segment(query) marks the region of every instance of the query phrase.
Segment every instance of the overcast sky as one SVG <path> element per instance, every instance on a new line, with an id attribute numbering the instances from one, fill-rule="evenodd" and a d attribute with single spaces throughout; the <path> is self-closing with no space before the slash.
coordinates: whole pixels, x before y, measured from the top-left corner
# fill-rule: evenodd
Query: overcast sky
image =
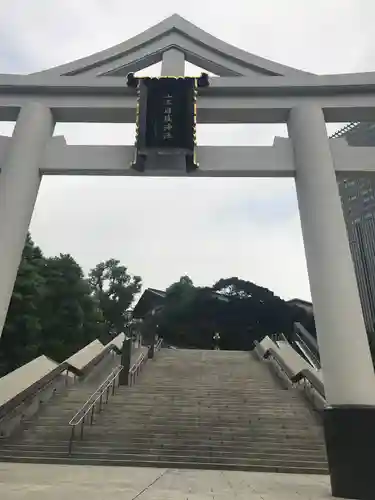
<path id="1" fill-rule="evenodd" d="M 189 274 L 197 285 L 209 285 L 222 277 L 237 276 L 269 288 L 285 298 L 299 297 L 309 300 L 310 294 L 294 185 L 291 179 L 181 179 L 57 177 L 43 179 L 31 227 L 33 237 L 47 255 L 70 252 L 86 271 L 100 261 L 112 257 L 118 258 L 133 273 L 141 275 L 146 286 L 164 288 L 183 274 Z M 375 38 L 373 32 L 374 0 L 316 0 L 309 2 L 298 0 L 263 0 L 259 2 L 232 0 L 219 9 L 217 0 L 173 0 L 133 2 L 117 0 L 0 0 L 0 73 L 31 73 L 80 58 L 115 45 L 141 32 L 176 12 L 218 38 L 260 56 L 317 74 L 346 72 L 375 71 Z M 287 135 L 284 126 L 211 126 L 198 127 L 198 144 L 218 144 L 263 145 L 272 144 L 274 135 Z M 134 128 L 130 125 L 113 125 L 57 124 L 55 134 L 64 134 L 70 144 L 134 144 Z M 11 135 L 13 124 L 0 124 L 0 133 Z"/>

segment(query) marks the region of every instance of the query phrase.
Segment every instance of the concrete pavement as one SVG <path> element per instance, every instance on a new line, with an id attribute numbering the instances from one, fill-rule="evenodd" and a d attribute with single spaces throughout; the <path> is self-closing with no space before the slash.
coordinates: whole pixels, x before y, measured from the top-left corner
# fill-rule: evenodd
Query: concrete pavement
<path id="1" fill-rule="evenodd" d="M 259 473 L 252 472 L 165 469 L 147 468 L 55 465 L 0 463 L 0 488 L 2 500 L 81 500 L 85 498 L 92 500 L 108 500 L 112 499 L 131 500 L 266 500 L 330 500 L 329 476 L 315 475 Z"/>

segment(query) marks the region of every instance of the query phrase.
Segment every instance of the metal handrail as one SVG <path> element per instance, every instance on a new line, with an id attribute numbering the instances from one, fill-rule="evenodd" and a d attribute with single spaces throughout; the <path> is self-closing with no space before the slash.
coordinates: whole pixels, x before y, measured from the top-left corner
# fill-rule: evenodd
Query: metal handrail
<path id="1" fill-rule="evenodd" d="M 99 400 L 99 413 L 101 412 L 103 401 L 103 396 L 106 391 L 106 405 L 108 402 L 109 394 L 112 387 L 112 395 L 114 395 L 116 384 L 116 380 L 120 373 L 124 367 L 120 365 L 116 367 L 99 387 L 90 397 L 72 418 L 69 423 L 71 427 L 71 433 L 69 443 L 69 454 L 71 454 L 75 433 L 75 428 L 79 425 L 81 425 L 80 439 L 83 440 L 83 434 L 86 417 L 91 411 L 90 420 L 90 426 L 93 425 L 96 404 Z"/>
<path id="2" fill-rule="evenodd" d="M 148 358 L 143 352 L 138 358 L 134 364 L 129 371 L 129 384 L 130 386 L 134 384 L 136 378 L 142 370 L 145 363 L 147 362 Z M 157 343 L 156 343 L 154 348 L 157 352 L 161 347 L 164 339 L 160 338 Z"/>
<path id="3" fill-rule="evenodd" d="M 318 355 L 319 355 L 319 349 L 317 341 L 315 337 L 299 322 L 294 322 L 293 327 L 293 334 L 297 334 L 301 337 L 303 337 L 304 341 L 309 347 L 312 350 Z"/>
<path id="4" fill-rule="evenodd" d="M 155 349 L 156 351 L 160 350 L 161 347 L 163 342 L 163 338 L 159 338 L 157 344 L 156 342 Z"/>
<path id="5" fill-rule="evenodd" d="M 95 399 L 95 396 L 100 395 L 100 393 L 103 387 L 105 389 L 106 384 L 111 380 L 115 371 L 121 367 L 121 365 L 118 365 L 113 369 L 107 377 L 99 386 L 95 391 L 84 404 L 78 411 L 75 415 L 76 416 L 93 400 Z"/>
<path id="6" fill-rule="evenodd" d="M 114 394 L 116 385 L 116 380 L 120 373 L 124 369 L 124 365 L 120 365 L 115 368 L 90 397 L 75 414 L 68 424 L 71 426 L 71 433 L 69 441 L 69 454 L 71 454 L 75 435 L 75 428 L 81 424 L 80 439 L 83 439 L 84 428 L 86 416 L 91 412 L 90 421 L 90 426 L 92 426 L 94 422 L 95 407 L 98 400 L 99 400 L 99 414 L 101 411 L 103 400 L 103 395 L 106 391 L 106 405 L 108 402 L 109 394 L 112 387 L 112 395 Z M 149 357 L 142 353 L 130 369 L 128 373 L 128 381 L 129 385 L 133 385 L 136 378 L 142 370 Z M 164 339 L 160 338 L 155 346 L 155 350 L 160 350 Z"/>
<path id="7" fill-rule="evenodd" d="M 338 130 L 333 134 L 332 134 L 330 138 L 332 139 L 335 138 L 340 138 L 346 134 L 346 133 L 355 128 L 359 125 L 360 122 L 351 122 Z"/>
<path id="8" fill-rule="evenodd" d="M 302 336 L 297 333 L 295 333 L 296 338 L 295 343 L 299 342 L 302 346 L 307 351 L 307 355 L 311 358 L 311 361 L 307 358 L 310 364 L 315 364 L 314 368 L 319 369 L 321 369 L 321 364 L 319 359 L 314 352 L 310 348 L 305 341 Z M 303 353 L 305 357 L 307 357 L 302 348 L 297 343 L 297 346 Z"/>
<path id="9" fill-rule="evenodd" d="M 147 357 L 143 352 L 138 358 L 132 367 L 130 368 L 129 373 L 129 384 L 130 386 L 134 384 L 136 378 L 142 370 L 144 365 L 147 361 Z"/>

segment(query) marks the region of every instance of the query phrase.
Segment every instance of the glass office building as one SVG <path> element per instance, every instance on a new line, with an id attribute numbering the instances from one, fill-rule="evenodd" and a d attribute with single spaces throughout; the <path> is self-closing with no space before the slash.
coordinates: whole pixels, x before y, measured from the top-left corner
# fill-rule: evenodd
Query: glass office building
<path id="1" fill-rule="evenodd" d="M 338 176 L 338 183 L 348 234 L 350 246 L 356 274 L 365 322 L 368 330 L 373 330 L 375 323 L 375 174 L 370 174 L 355 176 Z M 341 137 L 346 139 L 350 146 L 375 146 L 375 123 L 357 123 L 349 125 L 335 133 L 332 137 Z"/>

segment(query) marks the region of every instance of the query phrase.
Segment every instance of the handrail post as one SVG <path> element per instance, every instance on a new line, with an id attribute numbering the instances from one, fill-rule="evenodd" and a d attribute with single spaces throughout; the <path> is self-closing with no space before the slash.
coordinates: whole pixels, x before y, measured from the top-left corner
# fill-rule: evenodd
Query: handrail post
<path id="1" fill-rule="evenodd" d="M 85 421 L 85 417 L 84 416 L 81 422 L 81 428 L 80 437 L 81 441 L 83 439 L 84 425 Z"/>
<path id="2" fill-rule="evenodd" d="M 119 377 L 119 385 L 125 385 L 125 386 L 129 385 L 129 374 L 131 359 L 131 338 L 125 338 L 124 343 L 123 341 L 122 352 L 121 363 L 124 369 L 120 372 Z"/>
<path id="3" fill-rule="evenodd" d="M 69 442 L 69 455 L 71 455 L 73 443 L 75 431 L 75 426 L 73 425 L 71 430 L 71 434 Z"/>

